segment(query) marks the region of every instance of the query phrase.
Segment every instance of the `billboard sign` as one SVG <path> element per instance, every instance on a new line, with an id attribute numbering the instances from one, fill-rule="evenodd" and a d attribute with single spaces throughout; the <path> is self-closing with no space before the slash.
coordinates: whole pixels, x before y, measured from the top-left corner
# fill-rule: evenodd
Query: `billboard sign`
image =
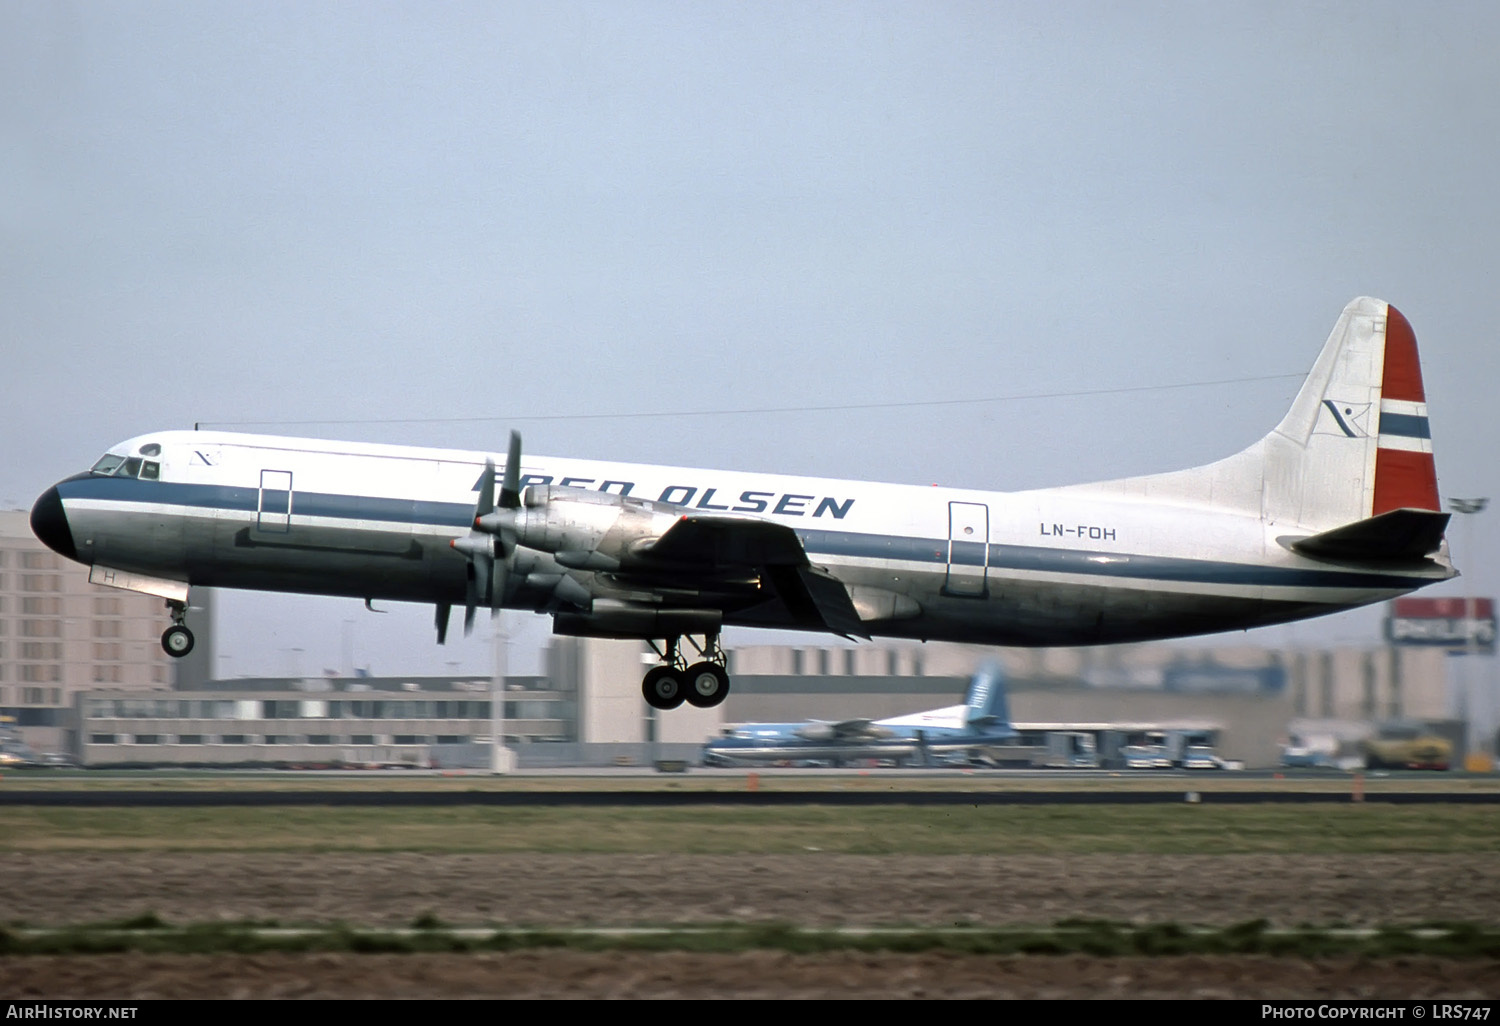
<path id="1" fill-rule="evenodd" d="M 1495 602 L 1490 598 L 1459 598 L 1398 598 L 1390 604 L 1386 621 L 1386 637 L 1394 645 L 1441 646 L 1456 654 L 1474 651 L 1485 654 L 1494 654 L 1496 635 Z"/>

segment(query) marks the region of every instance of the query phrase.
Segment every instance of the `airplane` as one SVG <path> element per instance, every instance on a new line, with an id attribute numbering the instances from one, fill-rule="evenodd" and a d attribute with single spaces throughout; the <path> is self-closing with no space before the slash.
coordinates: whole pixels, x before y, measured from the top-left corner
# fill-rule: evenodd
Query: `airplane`
<path id="1" fill-rule="evenodd" d="M 858 719 L 793 723 L 752 723 L 739 725 L 704 743 L 702 754 L 703 765 L 722 766 L 790 760 L 841 763 L 847 760 L 870 758 L 924 764 L 936 761 L 968 761 L 967 755 L 978 746 L 1010 745 L 1020 738 L 1009 718 L 1003 670 L 997 662 L 990 661 L 981 666 L 970 679 L 963 704 L 880 720 Z"/>
<path id="2" fill-rule="evenodd" d="M 1382 601 L 1456 575 L 1448 554 L 1415 336 L 1406 317 L 1383 301 L 1364 296 L 1346 306 L 1287 414 L 1270 433 L 1238 454 L 1198 468 L 1060 488 L 997 492 L 526 456 L 514 431 L 501 471 L 489 453 L 208 431 L 159 430 L 114 444 L 92 467 L 48 487 L 31 509 L 31 529 L 52 550 L 90 567 L 91 582 L 160 596 L 172 617 L 161 643 L 170 656 L 184 656 L 195 642 L 184 621 L 192 587 L 242 588 L 433 604 L 438 643 L 444 642 L 453 606 L 463 605 L 466 632 L 479 609 L 523 608 L 551 615 L 555 634 L 644 640 L 660 658 L 641 681 L 644 699 L 656 709 L 718 706 L 731 687 L 720 631 L 733 625 L 1010 646 L 1092 645 L 1177 637 L 1288 622 Z"/>

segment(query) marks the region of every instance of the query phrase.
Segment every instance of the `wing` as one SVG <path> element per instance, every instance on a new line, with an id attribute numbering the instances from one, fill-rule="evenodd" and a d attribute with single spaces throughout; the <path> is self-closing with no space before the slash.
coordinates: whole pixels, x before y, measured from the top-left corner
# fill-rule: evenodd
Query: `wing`
<path id="1" fill-rule="evenodd" d="M 891 736 L 891 731 L 869 719 L 850 719 L 836 722 L 826 721 L 812 721 L 798 728 L 795 733 L 804 740 L 817 741 L 847 741 L 884 738 Z"/>
<path id="2" fill-rule="evenodd" d="M 766 579 L 799 624 L 823 628 L 845 637 L 870 638 L 843 584 L 829 573 L 811 565 L 801 541 L 790 527 L 751 518 L 684 515 L 658 538 L 636 548 L 632 554 L 640 561 L 683 577 L 718 577 L 741 571 L 754 571 Z"/>
<path id="3" fill-rule="evenodd" d="M 751 517 L 697 514 L 680 506 L 567 486 L 527 486 L 517 505 L 483 512 L 483 495 L 473 523 L 474 538 L 461 540 L 465 551 L 496 536 L 486 549 L 509 559 L 520 549 L 550 553 L 561 568 L 606 575 L 613 584 L 654 594 L 662 603 L 630 607 L 633 598 L 621 599 L 635 619 L 615 621 L 608 636 L 635 636 L 648 629 L 681 634 L 686 627 L 663 628 L 657 614 L 669 619 L 674 608 L 783 606 L 795 627 L 825 630 L 847 637 L 869 638 L 848 590 L 830 573 L 812 565 L 794 529 Z M 590 616 L 592 600 L 601 594 L 567 574 L 552 575 L 559 580 L 550 600 L 558 616 Z M 783 625 L 788 617 L 776 609 L 775 625 Z M 582 614 L 564 612 L 563 605 L 578 607 Z M 501 495 L 515 491 L 508 484 Z M 574 628 L 600 625 L 570 624 Z"/>

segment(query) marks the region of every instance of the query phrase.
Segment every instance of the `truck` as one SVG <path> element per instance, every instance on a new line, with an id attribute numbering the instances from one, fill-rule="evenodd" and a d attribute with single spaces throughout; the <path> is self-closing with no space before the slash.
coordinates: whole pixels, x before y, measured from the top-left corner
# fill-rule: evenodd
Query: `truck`
<path id="1" fill-rule="evenodd" d="M 1396 769 L 1444 771 L 1450 769 L 1453 758 L 1453 745 L 1447 740 L 1430 733 L 1418 731 L 1404 736 L 1386 736 L 1365 740 L 1361 746 L 1366 769 Z"/>

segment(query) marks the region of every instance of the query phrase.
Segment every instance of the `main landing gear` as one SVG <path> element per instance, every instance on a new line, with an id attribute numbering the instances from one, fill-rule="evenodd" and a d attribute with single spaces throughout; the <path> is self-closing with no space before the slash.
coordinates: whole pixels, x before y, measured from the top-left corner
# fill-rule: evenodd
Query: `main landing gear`
<path id="1" fill-rule="evenodd" d="M 161 637 L 161 643 L 164 650 L 170 657 L 179 658 L 189 655 L 195 644 L 194 635 L 185 624 L 186 603 L 168 600 L 166 604 L 172 615 L 173 625 L 166 630 Z"/>
<path id="2" fill-rule="evenodd" d="M 701 648 L 689 636 L 688 641 L 698 650 L 700 660 L 689 664 L 679 651 L 679 637 L 667 638 L 664 648 L 658 648 L 654 641 L 647 641 L 662 661 L 645 674 L 642 684 L 643 697 L 652 708 L 664 710 L 676 708 L 685 701 L 698 708 L 711 708 L 722 703 L 730 691 L 730 679 L 725 666 L 726 656 L 719 644 L 719 634 L 705 635 L 705 643 Z"/>

